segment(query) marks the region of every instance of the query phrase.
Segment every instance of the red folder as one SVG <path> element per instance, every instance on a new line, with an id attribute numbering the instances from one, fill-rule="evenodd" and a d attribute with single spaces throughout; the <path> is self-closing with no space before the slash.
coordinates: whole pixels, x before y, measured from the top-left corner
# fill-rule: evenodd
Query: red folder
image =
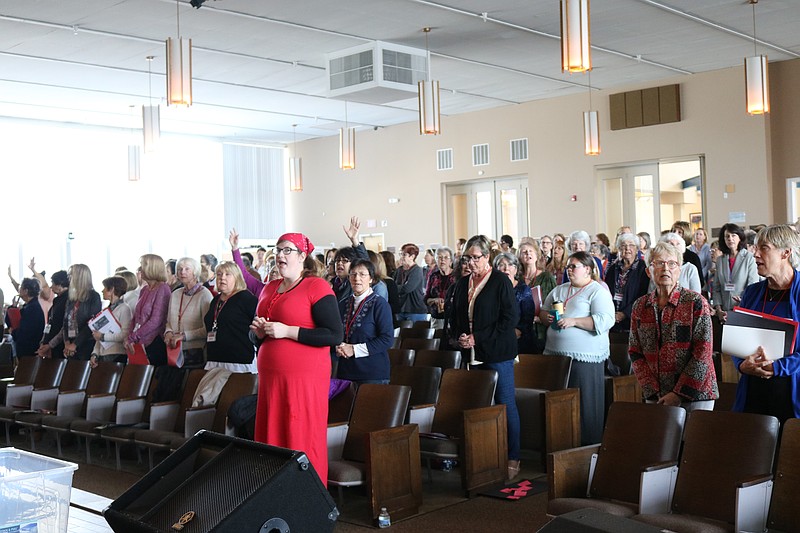
<path id="1" fill-rule="evenodd" d="M 182 340 L 178 340 L 176 344 L 175 348 L 170 348 L 167 342 L 167 353 L 168 365 L 179 368 L 183 366 L 184 362 L 184 358 L 182 348 Z"/>
<path id="2" fill-rule="evenodd" d="M 145 348 L 143 344 L 139 343 L 133 343 L 133 349 L 134 349 L 132 354 L 128 353 L 128 364 L 141 365 L 150 365 L 149 360 L 146 354 Z"/>
<path id="3" fill-rule="evenodd" d="M 758 324 L 748 324 L 744 320 L 742 324 L 738 324 L 739 321 L 735 315 L 729 313 L 727 322 L 733 325 L 743 325 L 753 327 L 762 327 L 766 329 L 783 330 L 786 334 L 785 353 L 781 355 L 787 355 L 792 353 L 796 344 L 799 323 L 791 319 L 777 316 L 736 306 L 733 310 L 736 313 L 740 313 L 766 321 L 771 321 L 774 325 L 769 327 L 769 322 Z M 789 342 L 789 335 L 791 335 L 791 342 Z"/>

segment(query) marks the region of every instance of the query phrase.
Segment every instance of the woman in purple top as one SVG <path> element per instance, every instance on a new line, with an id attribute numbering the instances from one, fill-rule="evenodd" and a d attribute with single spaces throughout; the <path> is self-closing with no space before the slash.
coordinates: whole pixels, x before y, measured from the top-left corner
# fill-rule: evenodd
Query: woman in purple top
<path id="1" fill-rule="evenodd" d="M 242 260 L 239 248 L 239 234 L 234 228 L 230 231 L 229 238 L 229 242 L 231 246 L 233 258 L 234 262 L 238 265 L 242 273 L 248 291 L 257 297 L 259 297 L 266 283 L 249 274 Z"/>
<path id="2" fill-rule="evenodd" d="M 141 289 L 138 302 L 135 309 L 130 331 L 124 346 L 129 355 L 133 353 L 133 345 L 138 343 L 143 344 L 150 364 L 156 366 L 162 366 L 167 364 L 166 346 L 163 337 L 165 329 L 171 291 L 166 282 L 166 274 L 165 263 L 160 256 L 153 254 L 146 254 L 141 256 L 139 269 L 142 279 L 146 282 Z"/>

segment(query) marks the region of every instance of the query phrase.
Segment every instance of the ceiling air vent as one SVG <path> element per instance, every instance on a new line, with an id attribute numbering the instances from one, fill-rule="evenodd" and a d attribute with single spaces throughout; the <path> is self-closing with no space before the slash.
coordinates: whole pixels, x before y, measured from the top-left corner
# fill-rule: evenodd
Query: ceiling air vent
<path id="1" fill-rule="evenodd" d="M 510 147 L 511 161 L 519 161 L 528 160 L 528 138 L 523 138 L 521 139 L 510 140 Z"/>
<path id="2" fill-rule="evenodd" d="M 489 164 L 489 144 L 480 144 L 478 145 L 473 145 L 472 150 L 472 156 L 473 166 L 481 166 Z"/>
<path id="3" fill-rule="evenodd" d="M 330 97 L 377 104 L 382 104 L 416 97 L 418 81 L 427 79 L 428 65 L 428 53 L 424 50 L 387 43 L 379 41 L 375 41 L 326 55 L 326 68 L 329 85 L 327 93 Z"/>
<path id="4" fill-rule="evenodd" d="M 453 170 L 453 152 L 452 148 L 443 149 L 437 150 L 437 170 Z"/>

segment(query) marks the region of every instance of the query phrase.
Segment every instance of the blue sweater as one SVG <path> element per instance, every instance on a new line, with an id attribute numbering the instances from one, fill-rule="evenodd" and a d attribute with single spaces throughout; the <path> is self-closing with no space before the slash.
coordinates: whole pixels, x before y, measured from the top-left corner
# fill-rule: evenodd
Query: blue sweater
<path id="1" fill-rule="evenodd" d="M 352 298 L 339 302 L 339 308 L 345 334 L 344 342 L 350 344 L 358 344 L 365 343 L 369 354 L 365 357 L 340 357 L 338 363 L 337 378 L 354 381 L 371 380 L 388 380 L 390 376 L 390 366 L 388 354 L 388 350 L 393 342 L 394 328 L 391 308 L 386 300 L 375 293 L 371 293 L 363 302 L 363 306 L 355 306 L 358 312 L 353 319 Z"/>
<path id="2" fill-rule="evenodd" d="M 800 418 L 800 342 L 796 341 L 793 353 L 773 362 L 774 375 L 778 377 L 785 376 L 791 376 L 791 395 L 795 418 Z M 761 311 L 760 305 L 764 298 L 768 282 L 765 280 L 748 286 L 742 294 L 740 307 Z M 800 322 L 800 271 L 796 271 L 790 289 L 790 297 L 789 302 L 790 316 L 786 317 Z M 742 373 L 737 390 L 736 399 L 732 410 L 740 412 L 744 410 L 748 386 L 751 376 Z M 733 358 L 737 370 L 743 359 Z"/>

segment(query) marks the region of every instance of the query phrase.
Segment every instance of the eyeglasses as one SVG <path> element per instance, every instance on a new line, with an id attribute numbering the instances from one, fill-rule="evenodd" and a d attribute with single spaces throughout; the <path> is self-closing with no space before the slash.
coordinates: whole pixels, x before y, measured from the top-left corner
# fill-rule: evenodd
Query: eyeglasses
<path id="1" fill-rule="evenodd" d="M 585 267 L 586 266 L 581 263 L 574 263 L 566 266 L 566 269 L 569 270 L 574 270 L 581 267 Z"/>
<path id="2" fill-rule="evenodd" d="M 621 249 L 635 249 L 638 247 L 634 244 L 630 243 L 626 244 L 624 244 L 619 247 Z"/>
<path id="3" fill-rule="evenodd" d="M 350 261 L 352 260 L 342 257 L 340 257 L 333 262 L 336 264 L 344 264 L 352 262 Z"/>
<path id="4" fill-rule="evenodd" d="M 290 254 L 294 252 L 300 253 L 300 250 L 291 248 L 292 247 L 287 247 L 281 248 L 278 247 L 274 248 L 274 255 L 278 255 L 282 254 L 286 256 L 292 255 Z"/>
<path id="5" fill-rule="evenodd" d="M 351 270 L 348 275 L 352 278 L 357 278 L 355 277 L 362 278 L 366 278 L 370 277 L 369 272 L 353 271 Z"/>
<path id="6" fill-rule="evenodd" d="M 465 256 L 469 262 L 477 262 L 484 257 L 485 257 L 485 254 L 480 254 L 482 255 L 474 256 Z"/>
<path id="7" fill-rule="evenodd" d="M 655 260 L 651 261 L 651 266 L 658 268 L 664 268 L 666 265 L 669 269 L 673 269 L 679 266 L 677 261 L 671 260 L 667 261 L 659 260 Z"/>

